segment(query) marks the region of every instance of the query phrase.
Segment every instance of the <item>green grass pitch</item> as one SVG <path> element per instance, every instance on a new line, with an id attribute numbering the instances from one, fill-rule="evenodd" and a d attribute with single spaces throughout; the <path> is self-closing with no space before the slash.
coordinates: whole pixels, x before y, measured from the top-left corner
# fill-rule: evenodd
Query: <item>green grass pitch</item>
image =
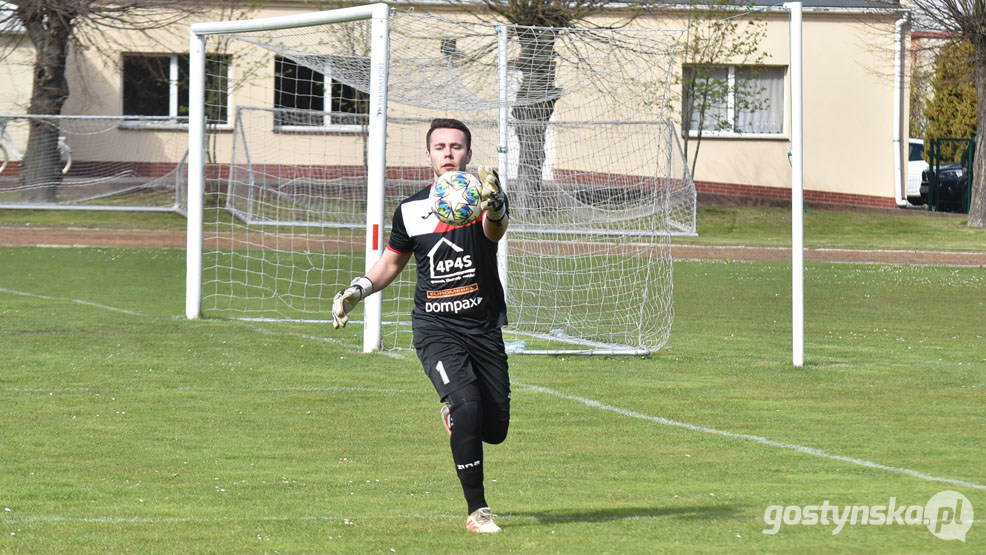
<path id="1" fill-rule="evenodd" d="M 791 366 L 789 263 L 675 262 L 674 270 L 675 324 L 667 347 L 648 357 L 572 357 L 512 356 L 513 418 L 506 443 L 486 448 L 487 496 L 504 532 L 492 537 L 471 536 L 464 528 L 465 509 L 438 414 L 439 404 L 413 353 L 361 355 L 358 325 L 334 332 L 329 325 L 184 320 L 184 252 L 170 250 L 2 248 L 0 254 L 0 553 L 209 552 L 483 553 L 828 552 L 983 552 L 986 541 L 986 439 L 986 276 L 981 268 L 809 264 L 806 269 L 806 366 Z M 845 525 L 782 525 L 776 534 L 763 534 L 769 506 L 796 506 L 921 505 L 943 490 L 960 491 L 977 511 L 965 542 L 939 540 L 923 525 Z"/>

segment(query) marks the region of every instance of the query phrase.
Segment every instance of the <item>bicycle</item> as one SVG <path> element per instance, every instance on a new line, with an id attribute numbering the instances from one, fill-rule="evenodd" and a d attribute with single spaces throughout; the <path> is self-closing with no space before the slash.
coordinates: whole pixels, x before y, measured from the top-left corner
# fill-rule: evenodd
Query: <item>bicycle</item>
<path id="1" fill-rule="evenodd" d="M 2 156 L 2 161 L 0 161 L 0 174 L 4 171 L 11 161 L 19 161 L 23 159 L 23 154 L 16 147 L 12 138 L 7 130 L 8 119 L 0 119 L 0 156 Z M 67 174 L 72 165 L 71 151 L 65 136 L 58 136 L 58 150 L 60 158 L 63 163 L 61 174 Z"/>

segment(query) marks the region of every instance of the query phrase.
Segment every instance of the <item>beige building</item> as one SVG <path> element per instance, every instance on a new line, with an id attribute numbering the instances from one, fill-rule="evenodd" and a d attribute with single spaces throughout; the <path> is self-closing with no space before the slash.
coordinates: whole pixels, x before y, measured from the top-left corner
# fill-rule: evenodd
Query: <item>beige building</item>
<path id="1" fill-rule="evenodd" d="M 889 207 L 905 205 L 903 189 L 906 185 L 907 103 L 903 46 L 907 31 L 905 12 L 869 8 L 876 2 L 805 2 L 803 31 L 804 185 L 806 201 L 864 206 Z M 695 177 L 699 191 L 756 196 L 789 198 L 790 170 L 787 153 L 790 146 L 790 57 L 787 43 L 788 23 L 784 13 L 771 17 L 763 47 L 767 55 L 766 64 L 780 69 L 785 79 L 783 90 L 785 108 L 783 124 L 760 136 L 726 133 L 704 137 Z"/>
<path id="2" fill-rule="evenodd" d="M 811 0 L 804 3 L 804 185 L 806 202 L 890 208 L 905 205 L 907 123 L 906 51 L 909 30 L 905 10 L 866 0 Z M 187 70 L 188 24 L 159 29 L 147 35 L 120 33 L 111 47 L 74 53 L 69 62 L 70 95 L 64 114 L 157 116 L 155 125 L 133 125 L 122 120 L 86 147 L 85 156 L 175 165 L 184 155 L 187 84 L 182 77 Z M 763 1 L 767 32 L 760 46 L 765 55 L 756 68 L 724 59 L 716 69 L 726 81 L 750 74 L 766 102 L 748 111 L 730 101 L 715 108 L 722 116 L 718 124 L 703 131 L 694 176 L 699 193 L 784 200 L 790 198 L 791 97 L 788 11 Z M 266 99 L 269 107 L 342 110 L 354 116 L 314 122 L 283 116 L 273 124 L 282 130 L 279 140 L 289 149 L 315 127 L 333 147 L 355 161 L 363 154 L 363 136 L 359 116 L 367 110 L 364 94 L 328 80 L 314 101 L 286 77 L 306 70 L 280 57 L 259 61 L 233 56 L 227 75 L 229 82 L 239 82 L 259 70 L 268 82 L 282 76 Z M 11 54 L 0 63 L 0 113 L 24 114 L 30 93 L 30 66 L 33 55 L 27 40 L 11 50 L 10 45 L 23 36 L 22 29 L 6 28 L 0 35 Z M 230 156 L 236 107 L 247 98 L 249 85 L 224 92 L 221 108 L 210 114 L 221 119 L 225 131 L 213 153 L 219 162 Z M 689 133 L 689 152 L 694 155 L 698 134 L 696 124 L 680 126 L 680 57 L 673 66 L 670 116 L 680 132 Z M 636 19 L 635 27 L 665 29 L 683 26 L 682 10 L 672 10 Z M 397 3 L 391 5 L 454 19 L 473 19 L 446 3 Z M 305 4 L 272 1 L 241 17 L 265 17 L 311 11 Z M 396 164 L 404 166 L 420 163 L 420 141 L 408 140 L 409 154 Z M 617 6 L 599 19 L 618 18 L 622 12 Z M 442 39 L 440 49 L 456 48 L 454 40 Z M 83 147 L 73 144 L 73 158 L 83 158 Z"/>

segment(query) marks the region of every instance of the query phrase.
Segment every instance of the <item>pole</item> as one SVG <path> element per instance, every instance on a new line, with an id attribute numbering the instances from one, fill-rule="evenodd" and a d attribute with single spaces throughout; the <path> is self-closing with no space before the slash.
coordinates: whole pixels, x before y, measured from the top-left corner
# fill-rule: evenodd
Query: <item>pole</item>
<path id="1" fill-rule="evenodd" d="M 389 7 L 385 4 L 374 4 L 371 25 L 372 45 L 371 52 L 370 113 L 368 145 L 367 194 L 367 220 L 365 258 L 365 269 L 366 273 L 381 258 L 384 246 L 384 212 L 385 208 L 387 101 L 389 42 Z M 382 346 L 382 293 L 371 295 L 364 301 L 364 325 L 363 352 L 379 351 Z"/>
<path id="2" fill-rule="evenodd" d="M 790 37 L 792 156 L 792 324 L 793 364 L 799 367 L 804 366 L 804 256 L 803 223 L 804 210 L 803 199 L 803 115 L 802 30 L 802 2 L 788 2 L 783 6 L 790 10 Z"/>
<path id="3" fill-rule="evenodd" d="M 205 37 L 191 31 L 190 36 L 189 86 L 188 178 L 187 207 L 186 264 L 186 319 L 199 319 L 201 312 L 201 295 L 204 184 L 204 129 L 205 125 L 204 102 L 204 93 Z"/>
<path id="4" fill-rule="evenodd" d="M 508 124 L 509 118 L 508 43 L 508 27 L 500 24 L 496 29 L 498 44 L 498 85 L 499 89 L 498 104 L 498 172 L 500 179 L 500 183 L 506 193 L 506 185 L 509 174 L 509 158 L 508 153 L 509 131 Z M 506 235 L 498 243 L 497 261 L 498 273 L 504 293 L 506 299 L 508 295 L 508 282 L 507 263 L 508 241 Z"/>

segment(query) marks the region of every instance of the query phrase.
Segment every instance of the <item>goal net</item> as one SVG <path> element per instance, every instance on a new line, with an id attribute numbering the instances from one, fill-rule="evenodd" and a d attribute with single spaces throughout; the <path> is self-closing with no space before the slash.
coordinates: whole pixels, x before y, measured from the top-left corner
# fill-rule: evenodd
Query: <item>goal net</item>
<path id="1" fill-rule="evenodd" d="M 204 91 L 204 98 L 236 98 L 230 109 L 232 132 L 225 143 L 207 131 L 203 142 L 215 150 L 214 182 L 204 204 L 200 310 L 211 316 L 263 319 L 330 320 L 332 297 L 380 254 L 397 203 L 430 184 L 433 175 L 424 160 L 426 130 L 435 116 L 462 119 L 472 130 L 472 164 L 497 167 L 510 198 L 511 226 L 501 245 L 501 276 L 507 293 L 509 325 L 504 329 L 509 351 L 533 353 L 647 353 L 660 348 L 668 339 L 673 317 L 670 236 L 695 233 L 695 191 L 667 110 L 677 32 L 649 30 L 562 29 L 504 26 L 390 10 L 387 19 L 386 83 L 374 82 L 372 19 L 288 27 L 281 18 L 258 23 L 226 22 L 237 30 L 197 27 L 205 40 L 205 56 L 230 62 L 230 91 Z M 409 348 L 415 274 L 414 260 L 381 297 L 379 315 L 362 302 L 350 321 L 379 326 L 383 348 Z M 385 114 L 385 166 L 380 168 L 373 127 L 378 114 Z M 379 202 L 367 193 L 378 177 L 382 182 Z M 193 298 L 186 311 L 195 318 L 199 307 Z"/>
<path id="2" fill-rule="evenodd" d="M 135 116 L 109 116 L 69 115 L 50 116 L 8 114 L 0 116 L 0 209 L 112 210 L 184 212 L 185 156 L 187 149 L 187 135 L 184 129 L 167 120 Z M 37 161 L 33 165 L 27 162 L 30 157 Z"/>

